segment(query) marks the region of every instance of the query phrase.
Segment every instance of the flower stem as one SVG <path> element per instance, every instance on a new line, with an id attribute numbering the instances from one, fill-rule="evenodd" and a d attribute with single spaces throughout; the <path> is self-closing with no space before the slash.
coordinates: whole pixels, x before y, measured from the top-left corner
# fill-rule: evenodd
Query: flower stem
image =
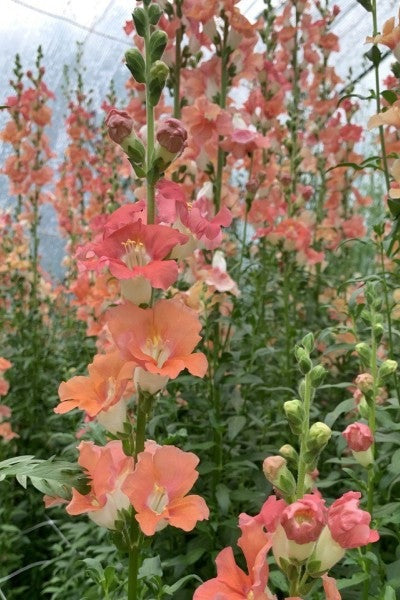
<path id="1" fill-rule="evenodd" d="M 155 219 L 155 187 L 152 175 L 152 166 L 154 153 L 155 135 L 155 129 L 154 108 L 150 99 L 150 89 L 148 83 L 150 80 L 151 58 L 150 51 L 150 29 L 147 5 L 145 3 L 144 8 L 147 17 L 146 22 L 147 23 L 144 37 L 145 53 L 146 79 L 146 110 L 147 132 L 147 150 L 146 154 L 147 188 L 147 224 L 153 224 Z"/>
<path id="2" fill-rule="evenodd" d="M 221 45 L 221 88 L 220 92 L 219 105 L 222 109 L 226 109 L 226 103 L 229 77 L 228 76 L 228 67 L 229 51 L 227 44 L 229 29 L 229 19 L 224 15 L 224 24 L 223 37 Z M 216 212 L 220 210 L 221 203 L 222 183 L 222 177 L 225 158 L 225 153 L 220 145 L 218 149 L 217 166 L 217 170 L 215 182 L 215 188 L 214 203 Z M 219 141 L 223 140 L 222 139 L 221 135 Z"/>
<path id="3" fill-rule="evenodd" d="M 177 29 L 175 39 L 175 54 L 174 77 L 174 106 L 173 115 L 175 119 L 180 119 L 181 115 L 180 90 L 180 74 L 182 62 L 182 55 L 181 46 L 183 37 L 184 27 L 182 23 L 181 26 Z M 182 17 L 181 0 L 176 0 L 176 15 L 180 20 Z"/>
<path id="4" fill-rule="evenodd" d="M 304 417 L 303 427 L 301 435 L 300 450 L 298 466 L 298 476 L 296 490 L 296 498 L 299 499 L 304 496 L 305 486 L 306 468 L 307 466 L 305 458 L 309 433 L 310 417 L 310 413 L 312 394 L 311 376 L 308 372 L 305 376 L 304 396 L 303 403 L 305 416 Z"/>

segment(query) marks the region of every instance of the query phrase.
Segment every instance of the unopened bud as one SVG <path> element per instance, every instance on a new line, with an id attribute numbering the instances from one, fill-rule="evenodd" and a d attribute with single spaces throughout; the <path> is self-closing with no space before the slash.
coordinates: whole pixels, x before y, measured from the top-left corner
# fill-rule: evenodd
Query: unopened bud
<path id="1" fill-rule="evenodd" d="M 168 41 L 168 36 L 166 32 L 161 30 L 155 30 L 151 35 L 149 43 L 150 58 L 152 63 L 160 59 L 163 54 Z"/>
<path id="2" fill-rule="evenodd" d="M 293 475 L 287 467 L 287 462 L 282 456 L 272 456 L 266 458 L 263 463 L 263 471 L 266 478 L 271 484 L 285 496 L 290 497 L 292 496 L 296 488 L 296 482 Z"/>
<path id="3" fill-rule="evenodd" d="M 160 122 L 156 134 L 156 138 L 162 148 L 172 155 L 180 155 L 186 146 L 187 132 L 184 126 L 180 120 L 170 117 Z"/>
<path id="4" fill-rule="evenodd" d="M 132 75 L 137 82 L 141 83 L 145 83 L 146 79 L 145 72 L 146 71 L 144 58 L 138 49 L 134 48 L 126 51 L 125 56 L 126 64 Z"/>
<path id="5" fill-rule="evenodd" d="M 310 374 L 310 378 L 312 386 L 315 388 L 319 387 L 322 383 L 327 373 L 327 371 L 321 365 L 317 365 L 311 370 Z"/>
<path id="6" fill-rule="evenodd" d="M 378 374 L 379 384 L 383 383 L 391 376 L 396 372 L 398 366 L 396 361 L 395 360 L 387 359 L 381 365 L 379 369 Z"/>
<path id="7" fill-rule="evenodd" d="M 304 419 L 304 408 L 302 402 L 298 399 L 293 399 L 284 403 L 284 408 L 285 414 L 290 426 L 292 432 L 297 435 L 301 433 L 303 425 Z"/>
<path id="8" fill-rule="evenodd" d="M 133 129 L 133 120 L 127 112 L 119 110 L 112 108 L 108 113 L 106 118 L 105 123 L 108 129 L 109 136 L 115 143 L 120 144 L 130 135 Z"/>
<path id="9" fill-rule="evenodd" d="M 158 4 L 151 4 L 149 7 L 148 13 L 150 24 L 156 26 L 161 17 L 163 12 L 161 8 Z"/>
<path id="10" fill-rule="evenodd" d="M 279 453 L 282 457 L 288 461 L 290 461 L 297 464 L 298 460 L 298 453 L 293 446 L 289 444 L 285 444 L 279 449 Z"/>
<path id="11" fill-rule="evenodd" d="M 301 342 L 305 349 L 310 353 L 313 351 L 314 347 L 314 337 L 312 333 L 310 332 L 303 337 L 302 342 Z"/>
<path id="12" fill-rule="evenodd" d="M 355 381 L 355 383 L 358 388 L 363 394 L 367 394 L 373 390 L 374 384 L 374 379 L 371 373 L 365 372 L 367 373 L 362 373 L 358 375 Z"/>
<path id="13" fill-rule="evenodd" d="M 307 447 L 305 455 L 305 460 L 311 469 L 316 465 L 318 457 L 329 441 L 332 433 L 330 428 L 325 424 L 321 422 L 317 422 L 312 425 L 309 431 L 309 434 L 307 442 Z"/>
<path id="14" fill-rule="evenodd" d="M 384 331 L 384 329 L 382 323 L 375 323 L 373 327 L 373 334 L 377 341 L 380 341 L 383 335 Z"/>
<path id="15" fill-rule="evenodd" d="M 355 348 L 356 351 L 366 365 L 370 364 L 371 355 L 371 351 L 369 347 L 365 342 L 361 342 L 356 345 Z"/>
<path id="16" fill-rule="evenodd" d="M 304 375 L 310 372 L 312 368 L 312 362 L 309 356 L 309 355 L 308 351 L 301 347 L 297 346 L 295 349 L 295 355 L 299 365 L 300 370 Z"/>
<path id="17" fill-rule="evenodd" d="M 374 442 L 374 438 L 371 430 L 367 424 L 357 422 L 350 425 L 343 431 L 342 435 L 346 440 L 349 449 L 351 449 L 353 456 L 362 466 L 367 467 L 374 462 L 372 447 Z"/>
<path id="18" fill-rule="evenodd" d="M 149 91 L 149 97 L 150 103 L 153 107 L 157 105 L 169 74 L 169 68 L 163 61 L 157 60 L 152 66 L 150 70 L 149 83 L 148 81 Z"/>
<path id="19" fill-rule="evenodd" d="M 136 7 L 133 12 L 132 16 L 135 26 L 137 34 L 141 37 L 145 37 L 146 33 L 147 21 L 146 13 L 142 7 Z"/>

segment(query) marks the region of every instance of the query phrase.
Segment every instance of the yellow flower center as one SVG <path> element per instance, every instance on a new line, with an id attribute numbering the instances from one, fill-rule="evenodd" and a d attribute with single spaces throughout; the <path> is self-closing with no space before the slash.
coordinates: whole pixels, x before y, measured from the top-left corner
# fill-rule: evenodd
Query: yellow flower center
<path id="1" fill-rule="evenodd" d="M 161 368 L 170 355 L 170 352 L 168 348 L 166 348 L 161 337 L 158 333 L 153 333 L 152 337 L 147 339 L 145 347 L 143 350 L 146 354 L 150 355 L 156 362 L 158 367 Z"/>
<path id="2" fill-rule="evenodd" d="M 125 254 L 122 258 L 123 262 L 131 269 L 136 267 L 143 266 L 149 262 L 149 258 L 146 252 L 145 246 L 142 241 L 136 240 L 130 240 L 130 239 L 122 243 L 125 249 Z"/>
<path id="3" fill-rule="evenodd" d="M 154 512 L 159 515 L 163 512 L 169 501 L 168 495 L 164 487 L 160 486 L 155 482 L 152 493 L 149 496 L 147 500 L 147 506 Z"/>

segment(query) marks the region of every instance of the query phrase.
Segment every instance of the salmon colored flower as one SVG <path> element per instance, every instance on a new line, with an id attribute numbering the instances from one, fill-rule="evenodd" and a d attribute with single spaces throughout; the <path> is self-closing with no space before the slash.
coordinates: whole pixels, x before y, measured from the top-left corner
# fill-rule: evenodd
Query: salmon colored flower
<path id="1" fill-rule="evenodd" d="M 393 53 L 397 60 L 400 60 L 400 11 L 399 14 L 399 25 L 395 26 L 395 17 L 390 18 L 384 23 L 382 33 L 375 36 L 366 38 L 366 43 L 381 44 L 386 46 L 391 49 Z"/>
<path id="2" fill-rule="evenodd" d="M 102 270 L 107 267 L 111 274 L 119 280 L 134 280 L 128 289 L 122 287 L 123 295 L 136 304 L 149 303 L 152 287 L 166 290 L 174 283 L 178 275 L 178 266 L 174 260 L 164 260 L 177 245 L 181 245 L 187 243 L 188 237 L 172 228 L 161 225 L 144 225 L 140 220 L 134 223 L 127 224 L 105 235 L 100 239 L 86 245 L 80 252 L 80 264 L 82 268 Z M 138 290 L 141 283 L 145 289 L 138 294 Z"/>
<path id="3" fill-rule="evenodd" d="M 184 121 L 188 128 L 193 139 L 197 145 L 206 147 L 206 151 L 211 154 L 215 153 L 216 145 L 219 135 L 224 136 L 229 135 L 232 130 L 232 125 L 231 118 L 228 112 L 221 108 L 217 104 L 210 102 L 206 97 L 201 96 L 190 106 L 184 107 L 182 111 Z"/>
<path id="4" fill-rule="evenodd" d="M 152 308 L 142 309 L 129 302 L 110 309 L 106 316 L 108 326 L 115 343 L 126 360 L 134 361 L 140 368 L 135 370 L 135 380 L 141 388 L 154 393 L 166 384 L 169 378 L 175 378 L 186 367 L 192 375 L 203 377 L 207 369 L 207 361 L 205 356 L 202 352 L 192 353 L 200 339 L 201 324 L 195 312 L 174 300 L 160 300 Z"/>
<path id="5" fill-rule="evenodd" d="M 130 135 L 133 129 L 133 120 L 127 112 L 113 108 L 108 112 L 105 123 L 108 129 L 109 137 L 116 143 L 121 145 L 124 139 Z"/>
<path id="6" fill-rule="evenodd" d="M 236 564 L 232 548 L 228 547 L 221 551 L 216 558 L 217 577 L 206 582 L 196 589 L 192 600 L 250 600 L 273 600 L 273 597 L 267 587 L 269 572 L 266 556 L 271 546 L 271 539 L 269 534 L 265 532 L 262 525 L 248 515 L 242 514 L 239 520 L 239 525 L 243 533 L 238 541 L 238 545 L 242 550 L 245 557 L 248 573 L 246 573 Z"/>
<path id="7" fill-rule="evenodd" d="M 400 129 L 400 106 L 398 101 L 397 101 L 385 111 L 372 116 L 368 122 L 368 129 L 370 129 L 381 126 L 387 125 L 393 126 Z"/>
<path id="8" fill-rule="evenodd" d="M 128 398 L 124 397 L 129 382 L 132 378 L 135 363 L 123 360 L 118 351 L 103 355 L 96 355 L 93 362 L 88 367 L 89 376 L 76 376 L 67 381 L 60 384 L 58 392 L 61 402 L 54 410 L 57 414 L 64 414 L 75 408 L 83 409 L 91 419 L 96 417 L 98 421 L 112 433 L 116 433 L 123 430 L 123 424 L 126 419 L 126 411 Z"/>
<path id="9" fill-rule="evenodd" d="M 19 438 L 19 435 L 13 431 L 10 423 L 8 422 L 4 422 L 0 423 L 0 438 L 4 438 L 4 441 L 9 441 L 15 438 Z"/>
<path id="10" fill-rule="evenodd" d="M 356 422 L 349 425 L 342 433 L 342 435 L 345 439 L 349 448 L 353 451 L 357 452 L 364 451 L 368 450 L 374 442 L 374 438 L 370 428 L 365 424 L 360 422 Z"/>
<path id="11" fill-rule="evenodd" d="M 129 499 L 123 492 L 121 488 L 128 475 L 133 472 L 134 462 L 132 457 L 128 457 L 124 454 L 120 440 L 108 442 L 103 448 L 91 442 L 82 441 L 78 447 L 80 454 L 78 462 L 87 472 L 90 482 L 90 492 L 84 495 L 73 488 L 72 493 L 72 498 L 66 509 L 69 515 L 77 515 L 85 513 L 97 524 L 108 529 L 114 529 L 119 510 L 129 508 L 130 504 Z"/>
<path id="12" fill-rule="evenodd" d="M 203 498 L 197 495 L 187 495 L 199 476 L 195 469 L 200 459 L 193 453 L 185 452 L 174 446 L 159 446 L 154 443 L 146 444 L 146 450 L 139 454 L 135 471 L 127 477 L 122 487 L 122 491 L 128 496 L 136 512 L 135 516 L 144 534 L 149 536 L 162 529 L 168 524 L 186 531 L 191 531 L 199 520 L 209 519 L 209 510 Z"/>

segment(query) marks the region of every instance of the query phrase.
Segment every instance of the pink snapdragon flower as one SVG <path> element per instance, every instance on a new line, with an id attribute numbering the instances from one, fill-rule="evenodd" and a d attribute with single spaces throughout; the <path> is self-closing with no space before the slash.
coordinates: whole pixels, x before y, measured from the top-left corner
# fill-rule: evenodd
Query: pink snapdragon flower
<path id="1" fill-rule="evenodd" d="M 156 138 L 161 148 L 162 148 L 172 155 L 177 155 L 181 154 L 186 146 L 187 132 L 181 121 L 175 118 L 169 117 L 159 122 L 156 134 Z"/>
<path id="2" fill-rule="evenodd" d="M 127 477 L 122 487 L 122 491 L 128 496 L 136 512 L 135 517 L 145 535 L 149 536 L 162 529 L 169 524 L 185 531 L 191 531 L 199 520 L 209 519 L 209 510 L 203 498 L 197 495 L 187 495 L 197 479 L 199 474 L 195 469 L 199 462 L 198 457 L 193 453 L 185 452 L 174 446 L 160 446 L 153 442 L 146 444 L 145 451 L 139 454 L 136 470 Z"/>
<path id="3" fill-rule="evenodd" d="M 378 541 L 379 537 L 378 531 L 370 529 L 371 515 L 366 511 L 359 509 L 359 502 L 362 495 L 358 492 L 351 491 L 346 493 L 339 499 L 334 502 L 328 510 L 327 524 L 322 531 L 313 554 L 312 559 L 320 562 L 319 572 L 327 571 L 335 564 L 342 559 L 345 554 L 346 549 L 360 547 Z"/>
<path id="4" fill-rule="evenodd" d="M 69 515 L 76 515 L 86 513 L 96 524 L 109 529 L 114 529 L 119 510 L 129 508 L 130 504 L 129 499 L 121 488 L 128 474 L 133 472 L 134 462 L 132 457 L 127 457 L 122 450 L 122 444 L 121 440 L 114 440 L 101 447 L 86 441 L 81 442 L 78 448 L 80 453 L 78 463 L 87 471 L 90 482 L 90 492 L 84 495 L 73 488 L 72 498 L 66 509 Z"/>
<path id="5" fill-rule="evenodd" d="M 360 422 L 356 422 L 349 425 L 342 433 L 342 435 L 345 439 L 348 446 L 351 450 L 355 459 L 361 464 L 366 467 L 373 463 L 373 459 L 372 446 L 374 442 L 374 437 L 371 430 L 368 425 Z"/>

